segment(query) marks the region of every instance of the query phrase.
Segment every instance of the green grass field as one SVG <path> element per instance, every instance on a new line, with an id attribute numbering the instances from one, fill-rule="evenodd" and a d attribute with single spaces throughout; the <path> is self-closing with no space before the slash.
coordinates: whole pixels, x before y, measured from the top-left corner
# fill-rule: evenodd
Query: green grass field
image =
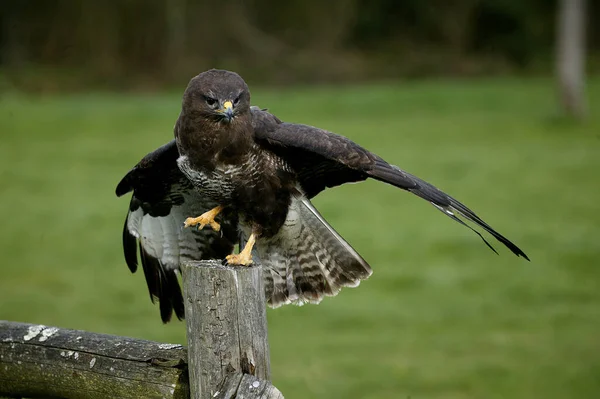
<path id="1" fill-rule="evenodd" d="M 375 274 L 357 289 L 349 289 L 317 306 L 287 307 L 268 312 L 274 384 L 289 398 L 600 398 L 600 106 L 600 80 L 590 81 L 590 120 L 581 126 L 554 118 L 554 86 L 550 80 L 516 80 L 506 79 L 389 84 L 335 88 L 269 89 L 253 88 L 253 103 L 268 108 L 284 120 L 313 124 L 342 134 L 457 197 L 523 249 L 533 260 L 529 263 L 496 244 L 500 257 L 489 251 L 479 238 L 413 195 L 374 181 L 332 189 L 318 196 L 315 203 L 329 221 L 371 264 Z M 130 275 L 121 254 L 121 230 L 129 199 L 114 197 L 115 184 L 143 155 L 172 138 L 172 127 L 180 109 L 180 92 L 161 95 L 93 94 L 38 98 L 6 93 L 0 100 L 0 319 L 38 323 L 184 344 L 186 331 L 180 321 L 162 326 L 157 307 L 150 303 L 142 274 Z"/>

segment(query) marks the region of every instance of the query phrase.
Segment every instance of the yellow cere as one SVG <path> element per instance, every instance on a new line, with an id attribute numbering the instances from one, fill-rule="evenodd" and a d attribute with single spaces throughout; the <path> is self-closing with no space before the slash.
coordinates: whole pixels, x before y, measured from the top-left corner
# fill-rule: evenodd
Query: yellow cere
<path id="1" fill-rule="evenodd" d="M 223 103 L 223 107 L 225 110 L 233 108 L 232 107 L 232 103 L 231 101 L 227 101 Z"/>

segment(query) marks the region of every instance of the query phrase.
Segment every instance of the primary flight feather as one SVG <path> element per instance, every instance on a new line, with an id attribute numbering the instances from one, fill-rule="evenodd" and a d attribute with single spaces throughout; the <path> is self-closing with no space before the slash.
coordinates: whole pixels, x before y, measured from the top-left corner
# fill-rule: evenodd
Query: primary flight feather
<path id="1" fill-rule="evenodd" d="M 460 218 L 466 219 L 481 227 L 517 255 L 528 259 L 524 252 L 461 203 L 428 183 L 404 171 L 342 136 L 310 126 L 283 122 L 267 111 L 251 106 L 248 86 L 237 73 L 221 70 L 210 70 L 192 78 L 184 94 L 181 112 L 175 126 L 175 139 L 144 157 L 118 184 L 116 192 L 118 196 L 134 191 L 123 231 L 123 243 L 126 262 L 133 273 L 137 269 L 139 252 L 151 299 L 159 299 L 162 321 L 167 322 L 174 311 L 178 318 L 184 318 L 183 301 L 176 274 L 183 260 L 224 259 L 231 265 L 248 266 L 256 256 L 262 265 L 267 303 L 274 307 L 290 303 L 317 303 L 325 296 L 336 295 L 343 286 L 356 286 L 373 272 L 369 265 L 324 219 L 309 200 L 326 188 L 372 178 L 406 190 L 428 201 L 445 214 L 474 231 L 493 249 L 483 236 Z M 240 253 L 232 254 L 235 243 L 240 243 Z"/>

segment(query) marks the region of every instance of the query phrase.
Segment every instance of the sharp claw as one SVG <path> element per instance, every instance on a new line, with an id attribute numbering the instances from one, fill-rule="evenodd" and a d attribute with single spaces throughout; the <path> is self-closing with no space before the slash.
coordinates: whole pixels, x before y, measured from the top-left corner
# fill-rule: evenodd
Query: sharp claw
<path id="1" fill-rule="evenodd" d="M 233 266 L 248 266 L 252 264 L 253 262 L 251 258 L 249 259 L 239 259 L 243 257 L 238 254 L 236 256 L 235 254 L 231 254 L 226 257 L 227 264 Z"/>
<path id="2" fill-rule="evenodd" d="M 216 232 L 220 231 L 220 224 L 214 220 L 207 223 L 201 223 L 199 219 L 197 218 L 187 218 L 184 222 L 183 227 L 186 228 L 192 226 L 198 225 L 198 230 L 202 230 L 207 224 L 209 224 L 213 230 L 218 231 Z"/>

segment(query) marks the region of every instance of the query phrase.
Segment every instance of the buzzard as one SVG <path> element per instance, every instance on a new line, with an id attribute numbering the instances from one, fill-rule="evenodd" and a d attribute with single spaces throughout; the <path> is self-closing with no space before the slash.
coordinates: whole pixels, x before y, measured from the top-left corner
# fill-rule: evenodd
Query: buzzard
<path id="1" fill-rule="evenodd" d="M 326 188 L 372 178 L 408 191 L 428 201 L 446 215 L 476 232 L 491 249 L 495 251 L 480 233 L 465 223 L 463 219 L 473 222 L 509 248 L 514 254 L 528 259 L 523 251 L 491 227 L 463 204 L 430 184 L 404 171 L 342 136 L 310 126 L 283 122 L 267 111 L 250 105 L 250 90 L 239 74 L 222 70 L 209 70 L 193 78 L 184 93 L 181 112 L 174 128 L 175 139 L 144 157 L 119 183 L 116 190 L 117 197 L 133 191 L 123 231 L 123 244 L 126 263 L 134 273 L 138 265 L 138 248 L 151 299 L 158 299 L 162 321 L 169 321 L 174 311 L 179 320 L 184 317 L 183 299 L 177 276 L 180 263 L 185 260 L 222 259 L 232 265 L 249 265 L 255 257 L 262 263 L 267 303 L 274 308 L 288 303 L 317 303 L 325 296 L 335 296 L 343 286 L 355 286 L 372 274 L 371 266 L 326 222 L 309 200 Z M 232 254 L 235 244 L 240 244 L 239 254 Z"/>

